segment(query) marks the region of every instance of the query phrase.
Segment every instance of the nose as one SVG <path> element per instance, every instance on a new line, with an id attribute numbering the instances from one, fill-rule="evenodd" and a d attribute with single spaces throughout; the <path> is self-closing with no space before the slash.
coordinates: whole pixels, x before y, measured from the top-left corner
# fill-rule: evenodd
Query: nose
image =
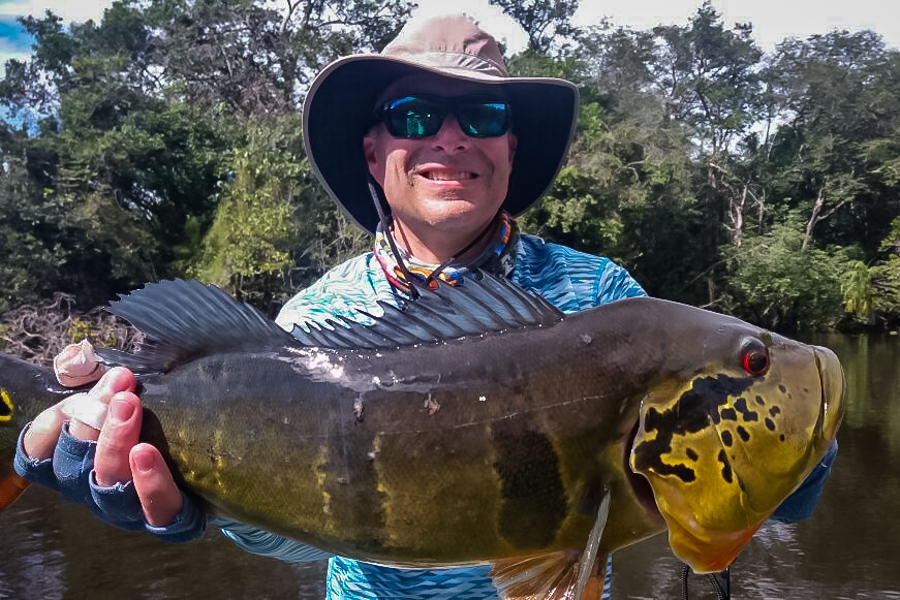
<path id="1" fill-rule="evenodd" d="M 441 150 L 447 153 L 454 153 L 466 150 L 470 144 L 471 138 L 464 133 L 461 128 L 455 115 L 449 114 L 444 120 L 441 127 L 433 139 L 433 148 L 436 150 Z"/>

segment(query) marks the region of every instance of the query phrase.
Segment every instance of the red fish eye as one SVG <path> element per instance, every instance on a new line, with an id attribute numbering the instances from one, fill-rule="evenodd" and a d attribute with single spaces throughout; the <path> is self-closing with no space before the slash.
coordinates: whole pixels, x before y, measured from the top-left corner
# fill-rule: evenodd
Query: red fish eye
<path id="1" fill-rule="evenodd" d="M 769 369 L 769 357 L 767 349 L 748 349 L 744 351 L 743 360 L 743 367 L 751 376 L 761 376 Z"/>

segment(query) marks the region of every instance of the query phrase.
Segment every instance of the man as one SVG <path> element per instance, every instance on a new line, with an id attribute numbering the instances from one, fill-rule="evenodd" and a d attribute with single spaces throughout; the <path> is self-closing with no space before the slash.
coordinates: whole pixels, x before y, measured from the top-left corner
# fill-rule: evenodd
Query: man
<path id="1" fill-rule="evenodd" d="M 430 286 L 437 278 L 449 285 L 462 285 L 474 266 L 510 279 L 538 293 L 565 312 L 574 312 L 629 296 L 644 295 L 642 288 L 620 267 L 609 261 L 519 233 L 514 218 L 531 206 L 551 183 L 564 159 L 574 128 L 578 98 L 573 84 L 554 78 L 509 78 L 496 41 L 467 17 L 461 15 L 410 23 L 382 54 L 345 57 L 326 67 L 313 82 L 304 106 L 305 142 L 312 167 L 323 185 L 350 218 L 375 236 L 374 250 L 341 264 L 286 304 L 277 320 L 284 328 L 337 315 L 360 320 L 359 311 L 371 311 L 379 301 L 401 306 L 417 294 L 410 281 Z M 109 371 L 83 399 L 44 411 L 23 433 L 16 463 L 21 475 L 60 489 L 68 498 L 86 504 L 104 520 L 131 529 L 145 529 L 169 541 L 190 539 L 201 534 L 207 520 L 192 500 L 178 489 L 157 448 L 137 442 L 142 412 L 131 372 L 121 368 Z M 394 569 L 333 557 L 327 583 L 330 597 L 484 598 L 497 596 L 485 567 L 435 570 Z M 250 551 L 289 560 L 310 560 L 324 556 L 316 550 L 239 523 L 216 521 L 226 535 Z M 60 355 L 56 369 L 62 382 L 92 381 L 97 365 L 88 348 L 74 347 Z M 827 471 L 811 487 L 813 504 Z"/>

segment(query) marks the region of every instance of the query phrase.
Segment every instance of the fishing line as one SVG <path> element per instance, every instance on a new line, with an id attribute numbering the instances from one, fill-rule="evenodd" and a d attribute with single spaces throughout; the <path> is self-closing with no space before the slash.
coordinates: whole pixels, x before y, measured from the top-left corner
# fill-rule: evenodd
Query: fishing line
<path id="1" fill-rule="evenodd" d="M 718 600 L 730 600 L 730 567 L 717 573 L 712 573 L 705 576 L 715 590 Z M 685 564 L 682 569 L 681 577 L 682 587 L 682 600 L 689 600 L 688 589 L 688 579 L 691 572 L 690 568 Z"/>

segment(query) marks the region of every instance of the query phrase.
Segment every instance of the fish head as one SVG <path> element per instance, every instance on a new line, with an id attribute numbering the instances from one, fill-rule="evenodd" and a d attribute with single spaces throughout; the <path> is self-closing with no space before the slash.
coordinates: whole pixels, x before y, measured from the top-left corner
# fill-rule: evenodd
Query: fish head
<path id="1" fill-rule="evenodd" d="M 629 458 L 630 468 L 648 479 L 658 508 L 667 523 L 670 546 L 675 554 L 699 573 L 717 572 L 730 565 L 758 528 L 801 483 L 823 458 L 835 436 L 843 414 L 845 386 L 843 371 L 837 357 L 828 349 L 806 345 L 766 332 L 754 332 L 750 325 L 734 319 L 738 323 L 721 325 L 709 335 L 679 350 L 696 358 L 693 370 L 685 360 L 678 369 L 664 373 L 643 400 L 635 439 Z"/>

